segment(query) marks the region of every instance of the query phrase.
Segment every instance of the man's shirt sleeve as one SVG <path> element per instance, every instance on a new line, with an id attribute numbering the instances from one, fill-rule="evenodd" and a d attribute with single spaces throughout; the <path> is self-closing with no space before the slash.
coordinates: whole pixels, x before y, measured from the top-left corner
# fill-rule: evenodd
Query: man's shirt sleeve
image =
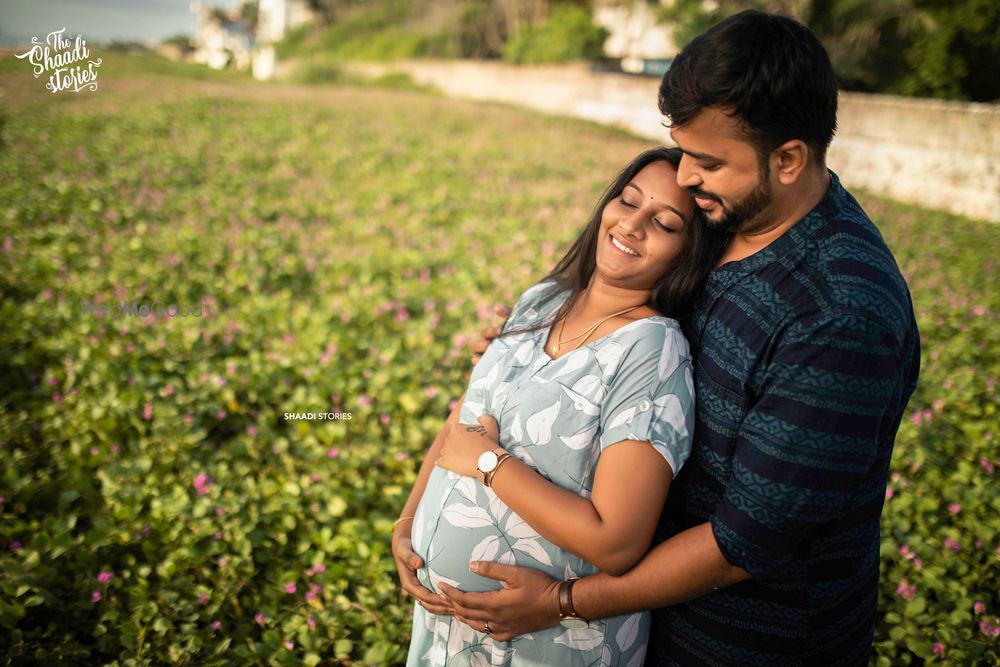
<path id="1" fill-rule="evenodd" d="M 731 475 L 722 498 L 710 520 L 717 543 L 727 561 L 748 571 L 752 576 L 767 576 L 789 562 L 800 543 L 824 524 L 837 519 L 882 476 L 873 472 L 881 441 L 896 429 L 906 360 L 897 341 L 885 327 L 864 314 L 842 311 L 797 322 L 783 334 L 738 432 Z"/>

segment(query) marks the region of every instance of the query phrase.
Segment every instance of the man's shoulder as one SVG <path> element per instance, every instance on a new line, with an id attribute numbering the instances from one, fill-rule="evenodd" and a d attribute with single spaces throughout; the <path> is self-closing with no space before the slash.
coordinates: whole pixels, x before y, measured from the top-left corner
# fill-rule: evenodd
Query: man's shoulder
<path id="1" fill-rule="evenodd" d="M 840 186 L 811 215 L 811 242 L 802 258 L 802 266 L 797 268 L 815 296 L 817 314 L 831 317 L 841 313 L 854 313 L 867 318 L 899 336 L 905 335 L 913 320 L 911 297 L 903 275 L 882 233 L 850 192 Z"/>

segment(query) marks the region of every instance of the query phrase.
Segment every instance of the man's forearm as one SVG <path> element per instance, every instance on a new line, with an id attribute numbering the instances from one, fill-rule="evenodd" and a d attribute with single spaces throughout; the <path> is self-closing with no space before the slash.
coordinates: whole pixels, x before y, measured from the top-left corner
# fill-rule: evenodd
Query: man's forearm
<path id="1" fill-rule="evenodd" d="M 652 549 L 626 574 L 616 577 L 601 573 L 587 577 L 576 583 L 572 592 L 574 606 L 578 614 L 587 619 L 606 618 L 636 611 L 660 608 L 699 597 L 709 592 L 750 578 L 749 573 L 727 562 L 720 551 L 713 534 L 710 523 L 706 522 L 678 534 Z"/>

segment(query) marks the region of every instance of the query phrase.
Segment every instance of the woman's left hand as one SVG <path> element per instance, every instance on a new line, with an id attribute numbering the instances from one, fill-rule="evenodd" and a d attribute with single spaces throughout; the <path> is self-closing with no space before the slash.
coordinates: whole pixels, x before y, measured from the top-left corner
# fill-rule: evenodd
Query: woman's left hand
<path id="1" fill-rule="evenodd" d="M 483 414 L 478 419 L 479 425 L 457 423 L 447 428 L 440 456 L 436 461 L 436 465 L 464 476 L 478 477 L 478 458 L 483 453 L 499 447 L 499 431 L 497 423 L 489 414 Z"/>

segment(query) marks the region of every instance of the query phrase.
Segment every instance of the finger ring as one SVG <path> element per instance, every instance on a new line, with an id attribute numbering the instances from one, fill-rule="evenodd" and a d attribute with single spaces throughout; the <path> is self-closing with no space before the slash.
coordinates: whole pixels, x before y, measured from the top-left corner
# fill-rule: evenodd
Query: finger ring
<path id="1" fill-rule="evenodd" d="M 492 633 L 492 630 L 489 625 L 488 621 L 484 622 L 485 627 L 484 628 L 484 633 L 488 635 Z"/>

